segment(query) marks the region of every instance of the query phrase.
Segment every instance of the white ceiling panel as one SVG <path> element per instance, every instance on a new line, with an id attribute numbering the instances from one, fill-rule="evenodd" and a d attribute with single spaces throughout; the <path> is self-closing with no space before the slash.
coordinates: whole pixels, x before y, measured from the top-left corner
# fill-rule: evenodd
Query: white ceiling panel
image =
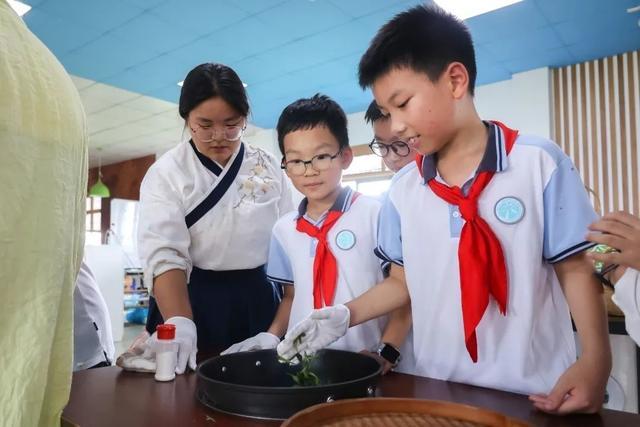
<path id="1" fill-rule="evenodd" d="M 92 80 L 87 79 L 72 75 L 70 75 L 71 78 L 75 86 L 78 90 L 81 90 L 88 87 L 89 86 L 94 84 L 96 83 Z"/>
<path id="2" fill-rule="evenodd" d="M 126 101 L 121 105 L 134 109 L 144 111 L 151 113 L 161 113 L 169 111 L 176 111 L 177 115 L 177 104 L 141 95 L 136 98 Z"/>
<path id="3" fill-rule="evenodd" d="M 89 114 L 87 117 L 89 125 L 90 135 L 109 129 L 120 127 L 126 124 L 130 124 L 139 120 L 149 117 L 149 113 L 144 111 L 136 110 L 116 105 L 97 113 Z"/>
<path id="4" fill-rule="evenodd" d="M 184 136 L 184 121 L 178 114 L 177 104 L 138 94 L 75 76 L 70 76 L 78 89 L 87 115 L 89 135 L 89 159 L 91 168 L 98 165 L 98 154 L 103 165 L 114 163 L 151 154 L 163 153 L 178 144 Z M 259 132 L 261 128 L 249 124 L 244 134 L 250 136 Z"/>

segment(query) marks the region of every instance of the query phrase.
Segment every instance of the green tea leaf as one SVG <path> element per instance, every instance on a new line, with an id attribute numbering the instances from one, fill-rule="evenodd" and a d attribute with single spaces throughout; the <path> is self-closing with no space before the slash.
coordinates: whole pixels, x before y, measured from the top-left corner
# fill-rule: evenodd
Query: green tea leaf
<path id="1" fill-rule="evenodd" d="M 300 368 L 298 372 L 294 374 L 290 373 L 286 374 L 291 377 L 296 385 L 301 386 L 310 386 L 319 385 L 320 383 L 319 377 L 311 371 L 311 363 L 316 357 L 312 355 L 303 355 L 299 351 L 289 359 L 278 356 L 278 361 L 281 363 L 286 363 L 292 365 L 298 364 Z M 304 332 L 294 339 L 294 346 L 297 351 L 298 347 L 305 335 Z M 293 361 L 297 361 L 297 363 Z"/>

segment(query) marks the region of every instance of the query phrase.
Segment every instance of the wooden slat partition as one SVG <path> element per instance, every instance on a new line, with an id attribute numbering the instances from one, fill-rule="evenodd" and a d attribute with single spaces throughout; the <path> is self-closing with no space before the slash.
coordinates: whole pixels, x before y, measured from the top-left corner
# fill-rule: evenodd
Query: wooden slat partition
<path id="1" fill-rule="evenodd" d="M 582 176 L 584 183 L 598 195 L 598 203 L 604 212 L 624 210 L 640 216 L 640 152 L 638 148 L 640 123 L 640 51 L 635 51 L 559 68 L 552 69 L 553 124 L 552 129 L 553 138 L 572 159 Z"/>

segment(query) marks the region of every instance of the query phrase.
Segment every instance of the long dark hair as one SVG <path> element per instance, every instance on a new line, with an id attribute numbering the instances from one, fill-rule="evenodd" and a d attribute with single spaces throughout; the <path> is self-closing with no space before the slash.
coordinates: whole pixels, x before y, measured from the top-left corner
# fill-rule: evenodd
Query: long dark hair
<path id="1" fill-rule="evenodd" d="M 182 118 L 186 120 L 190 112 L 201 103 L 206 100 L 215 97 L 220 97 L 240 114 L 246 118 L 249 113 L 249 105 L 247 95 L 245 89 L 241 80 L 234 70 L 226 65 L 215 63 L 204 63 L 194 68 L 187 74 L 182 87 L 179 102 L 179 113 Z"/>

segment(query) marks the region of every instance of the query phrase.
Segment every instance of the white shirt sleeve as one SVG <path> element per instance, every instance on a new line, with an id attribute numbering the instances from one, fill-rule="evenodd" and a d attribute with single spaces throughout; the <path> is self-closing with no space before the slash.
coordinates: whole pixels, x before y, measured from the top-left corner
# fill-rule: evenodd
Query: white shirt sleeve
<path id="1" fill-rule="evenodd" d="M 377 223 L 377 245 L 373 252 L 382 260 L 383 271 L 391 262 L 403 267 L 403 253 L 401 231 L 401 218 L 394 204 L 388 194 L 387 194 L 380 210 Z"/>
<path id="2" fill-rule="evenodd" d="M 281 186 L 282 190 L 278 204 L 279 213 L 279 217 L 281 217 L 294 209 L 292 197 L 292 193 L 291 188 L 292 184 L 284 172 L 281 172 Z"/>
<path id="3" fill-rule="evenodd" d="M 140 208 L 138 234 L 138 245 L 147 285 L 151 291 L 154 278 L 172 269 L 184 270 L 188 280 L 192 269 L 192 263 L 189 253 L 191 237 L 185 221 L 185 214 L 180 195 L 176 193 L 170 182 L 156 170 L 151 168 L 143 181 L 140 192 Z"/>
<path id="4" fill-rule="evenodd" d="M 563 154 L 559 154 L 561 160 L 546 186 L 543 193 L 544 209 L 544 258 L 550 263 L 556 263 L 566 259 L 595 245 L 584 239 L 588 230 L 589 225 L 598 219 L 593 207 L 577 170 L 570 159 Z"/>
<path id="5" fill-rule="evenodd" d="M 622 310 L 625 315 L 625 324 L 627 332 L 632 339 L 640 346 L 640 272 L 628 267 L 624 274 L 615 285 L 615 291 L 612 298 L 615 304 Z"/>
<path id="6" fill-rule="evenodd" d="M 74 327 L 74 371 L 88 368 L 101 362 L 114 360 L 115 349 L 114 345 L 110 318 L 107 306 L 94 275 L 83 259 L 77 278 L 74 293 Z"/>
<path id="7" fill-rule="evenodd" d="M 293 271 L 291 265 L 291 261 L 287 253 L 284 249 L 278 238 L 274 228 L 274 232 L 271 237 L 268 262 L 267 265 L 267 278 L 272 281 L 287 285 L 294 285 Z"/>

